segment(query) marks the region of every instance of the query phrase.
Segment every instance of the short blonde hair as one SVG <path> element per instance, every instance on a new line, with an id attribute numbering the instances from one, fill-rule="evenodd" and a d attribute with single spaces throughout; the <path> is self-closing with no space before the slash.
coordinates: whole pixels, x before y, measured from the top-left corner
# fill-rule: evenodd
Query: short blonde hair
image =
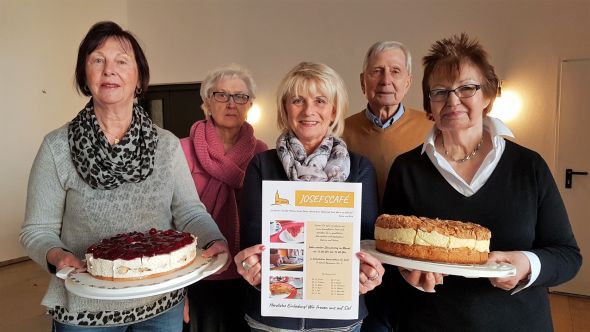
<path id="1" fill-rule="evenodd" d="M 278 127 L 282 132 L 286 132 L 292 129 L 289 125 L 285 103 L 289 97 L 298 96 L 304 93 L 315 96 L 318 92 L 328 98 L 329 102 L 333 104 L 336 110 L 335 119 L 330 125 L 328 129 L 328 133 L 338 137 L 343 133 L 345 121 L 345 116 L 348 112 L 349 106 L 349 102 L 348 93 L 344 82 L 338 73 L 330 67 L 321 63 L 305 62 L 301 62 L 288 72 L 279 85 L 277 92 L 277 123 Z"/>

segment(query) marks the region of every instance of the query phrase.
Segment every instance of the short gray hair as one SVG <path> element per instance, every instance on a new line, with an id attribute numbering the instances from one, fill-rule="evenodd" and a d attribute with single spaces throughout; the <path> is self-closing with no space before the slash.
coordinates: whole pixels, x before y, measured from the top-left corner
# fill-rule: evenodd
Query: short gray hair
<path id="1" fill-rule="evenodd" d="M 371 46 L 367 52 L 363 63 L 363 67 L 362 72 L 364 73 L 367 69 L 369 62 L 370 58 L 374 56 L 379 53 L 389 50 L 394 49 L 399 49 L 404 53 L 406 62 L 406 69 L 409 75 L 413 74 L 412 73 L 412 64 L 411 66 L 412 59 L 410 51 L 406 47 L 405 45 L 400 42 L 394 41 L 380 41 L 375 43 Z"/>
<path id="2" fill-rule="evenodd" d="M 209 72 L 201 84 L 200 95 L 203 102 L 201 107 L 207 117 L 208 111 L 206 101 L 211 96 L 212 90 L 218 82 L 227 79 L 241 79 L 247 87 L 251 102 L 255 98 L 256 90 L 256 85 L 249 71 L 237 64 L 229 64 L 215 69 Z"/>

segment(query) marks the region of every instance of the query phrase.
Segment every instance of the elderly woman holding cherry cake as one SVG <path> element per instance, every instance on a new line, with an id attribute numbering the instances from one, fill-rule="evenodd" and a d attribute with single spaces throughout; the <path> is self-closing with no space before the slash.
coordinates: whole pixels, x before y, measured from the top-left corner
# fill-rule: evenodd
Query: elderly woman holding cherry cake
<path id="1" fill-rule="evenodd" d="M 199 247 L 208 247 L 204 255 L 211 256 L 228 251 L 225 239 L 199 199 L 179 141 L 173 134 L 154 125 L 135 99 L 145 93 L 149 83 L 149 67 L 143 51 L 134 36 L 113 22 L 100 22 L 91 27 L 79 47 L 75 76 L 78 90 L 91 99 L 73 120 L 45 136 L 32 167 L 29 179 L 25 220 L 21 230 L 21 241 L 29 256 L 42 267 L 52 274 L 48 289 L 42 301 L 52 319 L 52 331 L 105 331 L 130 329 L 136 331 L 181 331 L 183 326 L 183 307 L 186 291 L 182 289 L 144 297 L 124 300 L 100 300 L 78 296 L 68 291 L 61 280 L 54 275 L 55 271 L 68 267 L 81 268 L 86 253 L 89 264 L 107 264 L 123 260 L 136 263 L 137 255 L 149 257 L 178 254 L 181 264 L 170 269 L 180 268 L 194 256 L 195 238 Z M 104 276 L 110 279 L 125 278 L 126 267 L 115 270 L 123 275 Z M 152 245 L 145 246 L 147 237 L 153 239 Z"/>
<path id="2" fill-rule="evenodd" d="M 582 259 L 563 203 L 549 168 L 539 154 L 504 138 L 513 136 L 511 132 L 500 120 L 488 116 L 498 90 L 498 79 L 481 44 L 464 33 L 435 42 L 423 60 L 425 67 L 422 84 L 425 110 L 433 117 L 435 124 L 423 145 L 398 157 L 391 167 L 382 204 L 384 214 L 418 216 L 476 223 L 490 230 L 488 263 L 508 263 L 516 267 L 516 276 L 488 278 L 470 278 L 404 269 L 385 274 L 394 277 L 384 281 L 384 285 L 392 286 L 390 308 L 390 317 L 401 331 L 552 331 L 552 325 L 548 293 L 548 288 L 567 281 L 574 277 L 580 267 Z"/>

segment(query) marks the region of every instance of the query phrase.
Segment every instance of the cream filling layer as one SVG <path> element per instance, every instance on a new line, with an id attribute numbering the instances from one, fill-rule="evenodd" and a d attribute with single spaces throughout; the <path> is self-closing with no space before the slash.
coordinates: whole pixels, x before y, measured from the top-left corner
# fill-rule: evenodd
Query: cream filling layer
<path id="1" fill-rule="evenodd" d="M 389 228 L 375 227 L 375 239 L 396 243 L 411 245 L 417 244 L 417 245 L 441 247 L 450 249 L 461 248 L 466 248 L 481 252 L 489 252 L 489 247 L 490 241 L 486 240 L 466 239 L 443 235 L 435 231 L 431 232 L 425 232 L 421 230 L 416 231 L 416 230 L 409 228 Z"/>
<path id="2" fill-rule="evenodd" d="M 194 238 L 193 243 L 166 254 L 158 255 L 150 257 L 145 256 L 129 260 L 120 259 L 110 260 L 99 258 L 94 258 L 92 254 L 86 254 L 87 270 L 91 275 L 110 278 L 144 278 L 154 274 L 166 272 L 177 269 L 186 265 L 196 257 L 196 249 L 197 239 Z"/>

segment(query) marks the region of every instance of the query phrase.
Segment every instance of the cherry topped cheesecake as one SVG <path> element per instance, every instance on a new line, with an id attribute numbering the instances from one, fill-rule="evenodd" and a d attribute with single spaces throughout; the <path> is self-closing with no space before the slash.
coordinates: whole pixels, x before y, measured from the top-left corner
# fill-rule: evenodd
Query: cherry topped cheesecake
<path id="1" fill-rule="evenodd" d="M 157 230 L 153 228 L 146 233 L 134 232 L 119 234 L 91 245 L 86 251 L 87 270 L 93 277 L 106 280 L 119 281 L 136 280 L 161 276 L 183 268 L 192 263 L 196 256 L 196 250 L 197 238 L 190 233 L 171 230 Z"/>

